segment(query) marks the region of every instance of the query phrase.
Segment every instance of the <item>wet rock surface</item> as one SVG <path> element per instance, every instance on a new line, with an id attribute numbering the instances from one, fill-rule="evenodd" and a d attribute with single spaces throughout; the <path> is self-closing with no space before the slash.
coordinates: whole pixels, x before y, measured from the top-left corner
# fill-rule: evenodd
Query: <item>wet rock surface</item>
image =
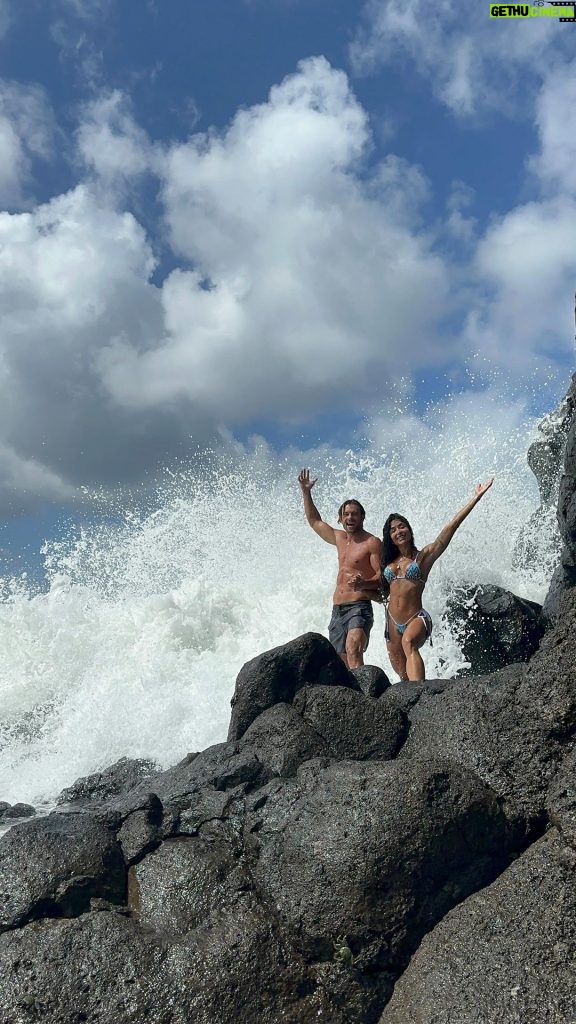
<path id="1" fill-rule="evenodd" d="M 505 880 L 538 844 L 548 821 L 555 821 L 557 842 L 572 857 L 576 820 L 572 742 L 576 729 L 576 683 L 573 670 L 576 609 L 571 592 L 563 595 L 564 615 L 529 662 L 476 678 L 390 686 L 377 698 L 333 679 L 326 685 L 323 668 L 335 666 L 321 646 L 319 677 L 314 683 L 309 666 L 281 691 L 284 699 L 261 710 L 236 739 L 189 755 L 166 772 L 126 772 L 126 789 L 118 790 L 118 770 L 110 771 L 110 795 L 81 783 L 82 805 L 67 798 L 66 809 L 16 826 L 0 840 L 0 894 L 4 934 L 0 936 L 0 1020 L 19 1022 L 38 1019 L 54 1024 L 71 1021 L 232 1024 L 245 1019 L 260 1024 L 324 1022 L 328 1024 L 376 1024 L 384 1012 L 413 1013 L 408 1001 L 396 1010 L 403 976 L 419 969 L 421 951 L 473 900 Z M 283 649 L 289 666 L 299 665 L 316 638 L 304 637 Z M 528 997 L 521 1005 L 527 1024 L 539 1021 Z M 272 652 L 276 678 L 285 672 Z M 484 971 L 491 972 L 486 944 Z"/>
<path id="2" fill-rule="evenodd" d="M 0 824 L 6 823 L 15 819 L 21 819 L 35 816 L 36 810 L 32 805 L 25 803 L 19 802 L 13 805 L 5 801 L 0 801 Z"/>
<path id="3" fill-rule="evenodd" d="M 470 664 L 470 668 L 460 671 L 459 676 L 483 674 L 496 671 L 506 665 L 529 660 L 537 649 L 545 629 L 541 606 L 535 603 L 519 597 L 495 585 L 482 585 L 456 590 L 449 601 L 447 615 L 456 630 L 463 635 L 462 650 L 463 656 Z"/>
<path id="4" fill-rule="evenodd" d="M 454 910 L 425 938 L 407 970 L 397 984 L 392 998 L 380 1019 L 381 1024 L 493 1024 L 498 1021 L 514 1024 L 540 1021 L 549 1024 L 569 1024 L 574 1018 L 574 994 L 576 983 L 576 853 L 565 846 L 554 830 L 533 845 L 489 887 L 471 897 Z"/>
<path id="5" fill-rule="evenodd" d="M 360 686 L 352 674 L 348 671 L 328 640 L 318 634 L 309 633 L 288 644 L 265 653 L 247 663 L 239 673 L 232 702 L 232 712 L 228 740 L 235 740 L 240 738 L 254 719 L 264 710 L 279 702 L 290 703 L 299 689 L 309 684 L 346 686 L 359 690 Z"/>
<path id="6" fill-rule="evenodd" d="M 110 797 L 121 793 L 125 793 L 139 785 L 143 782 L 158 775 L 160 770 L 151 762 L 144 759 L 134 759 L 122 758 L 103 771 L 79 779 L 70 787 L 63 790 L 58 797 L 57 805 L 96 803 L 100 801 L 106 802 Z"/>
<path id="7" fill-rule="evenodd" d="M 310 633 L 253 660 L 238 675 L 228 741 L 189 755 L 167 771 L 126 759 L 64 791 L 56 813 L 17 824 L 0 839 L 0 1022 L 11 1024 L 40 1020 L 47 1024 L 191 1024 L 312 1024 L 574 1024 L 576 933 L 576 591 L 569 578 L 576 561 L 576 426 L 567 425 L 566 464 L 559 490 L 563 554 L 547 631 L 533 645 L 517 615 L 531 616 L 502 593 L 483 597 L 513 663 L 490 665 L 469 678 L 390 686 L 374 666 L 350 673 L 325 639 Z"/>

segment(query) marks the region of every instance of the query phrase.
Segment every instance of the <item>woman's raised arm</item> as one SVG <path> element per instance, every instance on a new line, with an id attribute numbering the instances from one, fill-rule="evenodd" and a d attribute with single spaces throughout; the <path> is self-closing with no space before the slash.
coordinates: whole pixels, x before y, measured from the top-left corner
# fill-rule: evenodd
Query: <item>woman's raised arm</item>
<path id="1" fill-rule="evenodd" d="M 444 551 L 452 539 L 456 531 L 482 497 L 493 484 L 493 477 L 484 483 L 476 486 L 474 495 L 466 505 L 458 511 L 451 521 L 441 530 L 435 541 L 425 547 L 422 552 L 419 561 L 423 571 L 427 573 L 431 567 Z"/>

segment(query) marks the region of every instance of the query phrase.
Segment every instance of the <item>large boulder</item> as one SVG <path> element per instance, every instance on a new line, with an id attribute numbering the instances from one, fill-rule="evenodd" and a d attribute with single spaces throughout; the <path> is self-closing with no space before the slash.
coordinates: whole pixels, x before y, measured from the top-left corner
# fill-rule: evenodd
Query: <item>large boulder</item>
<path id="1" fill-rule="evenodd" d="M 337 937 L 345 937 L 363 979 L 372 979 L 355 998 L 354 1020 L 370 1020 L 391 993 L 393 982 L 424 934 L 455 904 L 494 878 L 508 864 L 515 837 L 494 794 L 474 774 L 439 758 L 431 761 L 413 761 L 408 771 L 400 761 L 342 761 L 328 765 L 312 761 L 302 767 L 294 779 L 273 781 L 249 799 L 245 828 L 245 849 L 258 893 L 278 916 L 283 928 L 306 958 L 318 961 L 330 960 Z"/>
<path id="2" fill-rule="evenodd" d="M 408 722 L 406 715 L 392 705 L 346 688 L 318 686 L 300 689 L 294 700 L 294 706 L 304 721 L 325 744 L 326 752 L 335 758 L 364 760 L 373 759 L 389 760 L 395 757 L 407 736 Z"/>
<path id="3" fill-rule="evenodd" d="M 232 704 L 232 713 L 228 736 L 230 741 L 239 739 L 254 719 L 266 709 L 280 702 L 291 703 L 297 691 L 307 685 L 330 685 L 345 686 L 360 690 L 359 685 L 336 653 L 334 647 L 320 634 L 308 633 L 284 645 L 263 653 L 243 666 L 237 678 Z"/>
<path id="4" fill-rule="evenodd" d="M 87 814 L 51 814 L 13 827 L 0 841 L 0 930 L 10 929 L 38 917 L 51 916 L 74 916 L 89 908 L 91 898 L 101 898 L 118 903 L 124 903 L 126 888 L 126 871 L 120 848 L 115 835 L 114 824 Z"/>
<path id="5" fill-rule="evenodd" d="M 45 920 L 0 936 L 0 1019 L 7 1024 L 24 1024 L 40 1020 L 45 1024 L 179 1024 L 235 1024 L 241 1020 L 262 1024 L 308 1024 L 313 1020 L 323 1024 L 347 1024 L 347 1020 L 310 975 L 301 959 L 282 940 L 269 917 L 249 895 L 243 903 L 205 922 L 179 942 L 170 942 L 152 928 L 114 912 L 90 912 L 72 920 Z"/>
<path id="6" fill-rule="evenodd" d="M 525 827 L 528 836 L 537 833 L 546 818 L 547 787 L 552 783 L 576 729 L 576 677 L 574 672 L 576 625 L 576 601 L 572 590 L 564 595 L 563 615 L 554 629 L 545 634 L 539 649 L 527 665 L 512 665 L 486 676 L 447 683 L 439 687 L 425 686 L 408 712 L 410 723 L 409 736 L 398 756 L 401 761 L 418 756 L 445 756 L 477 773 L 503 800 L 507 815 Z M 380 699 L 383 703 L 394 699 L 394 687 Z"/>
<path id="7" fill-rule="evenodd" d="M 576 988 L 576 853 L 565 846 L 554 829 L 532 846 L 491 885 L 472 896 L 452 911 L 426 936 L 407 969 L 397 983 L 391 1000 L 380 1018 L 380 1024 L 497 1024 L 570 1024 L 574 1019 L 574 995 Z"/>
<path id="8" fill-rule="evenodd" d="M 451 595 L 447 608 L 447 617 L 455 633 L 462 636 L 462 654 L 471 667 L 460 671 L 459 676 L 483 674 L 496 671 L 505 665 L 529 660 L 537 649 L 544 632 L 544 623 L 540 605 L 517 596 L 495 585 L 480 585 L 459 588 Z"/>

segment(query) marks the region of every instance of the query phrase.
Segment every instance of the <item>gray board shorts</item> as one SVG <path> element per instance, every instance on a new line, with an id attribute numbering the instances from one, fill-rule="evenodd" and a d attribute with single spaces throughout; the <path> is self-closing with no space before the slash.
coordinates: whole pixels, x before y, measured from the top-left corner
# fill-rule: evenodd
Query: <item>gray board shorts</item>
<path id="1" fill-rule="evenodd" d="M 329 625 L 329 639 L 338 654 L 345 654 L 347 633 L 352 629 L 358 628 L 363 630 L 366 635 L 367 644 L 374 619 L 372 605 L 370 600 L 362 600 L 356 602 L 338 605 L 333 605 L 332 615 Z"/>

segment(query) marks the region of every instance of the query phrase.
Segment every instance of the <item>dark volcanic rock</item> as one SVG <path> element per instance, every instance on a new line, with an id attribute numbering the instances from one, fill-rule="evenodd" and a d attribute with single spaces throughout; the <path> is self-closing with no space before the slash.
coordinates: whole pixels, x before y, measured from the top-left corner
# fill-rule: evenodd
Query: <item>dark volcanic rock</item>
<path id="1" fill-rule="evenodd" d="M 117 834 L 126 864 L 131 864 L 137 861 L 146 853 L 158 845 L 163 835 L 164 814 L 162 804 L 157 795 L 152 793 L 148 798 L 144 806 L 140 807 L 127 816 Z"/>
<path id="2" fill-rule="evenodd" d="M 114 833 L 106 823 L 86 814 L 54 814 L 12 828 L 2 839 L 0 846 L 0 930 L 14 927 L 35 917 L 45 916 L 74 915 L 88 908 L 91 897 L 99 897 L 119 903 L 125 900 L 126 876 L 124 862 Z"/>
<path id="3" fill-rule="evenodd" d="M 547 808 L 550 820 L 557 828 L 564 842 L 576 851 L 576 747 L 573 747 L 565 756 L 549 789 L 547 799 Z"/>
<path id="4" fill-rule="evenodd" d="M 546 619 L 553 623 L 558 619 L 560 612 L 560 603 L 562 592 L 573 588 L 576 583 L 576 418 L 574 414 L 576 406 L 576 373 L 572 379 L 571 385 L 565 400 L 565 414 L 561 419 L 566 438 L 564 450 L 564 463 L 558 489 L 557 520 L 560 536 L 560 564 L 555 571 L 548 594 L 545 599 L 543 609 Z"/>
<path id="5" fill-rule="evenodd" d="M 32 805 L 20 802 L 13 805 L 3 801 L 0 804 L 0 822 L 6 820 L 26 818 L 35 816 L 36 810 Z"/>
<path id="6" fill-rule="evenodd" d="M 552 831 L 535 844 L 516 861 L 488 888 L 472 896 L 449 914 L 425 939 L 396 986 L 393 997 L 381 1017 L 380 1024 L 511 1024 L 570 1024 L 574 1019 L 574 995 L 576 988 L 576 853 L 563 845 L 556 832 Z"/>
<path id="7" fill-rule="evenodd" d="M 317 686 L 301 688 L 294 700 L 294 707 L 305 721 L 325 743 L 327 752 L 334 758 L 363 760 L 378 759 L 388 760 L 396 756 L 407 735 L 408 723 L 406 716 L 392 705 L 345 688 Z"/>
<path id="8" fill-rule="evenodd" d="M 269 707 L 280 702 L 291 703 L 297 691 L 307 685 L 337 685 L 360 689 L 358 683 L 348 671 L 328 640 L 318 634 L 308 633 L 287 644 L 264 653 L 244 665 L 237 677 L 235 691 L 232 701 L 232 712 L 228 740 L 236 740 L 240 738 L 254 719 Z"/>
<path id="9" fill-rule="evenodd" d="M 371 665 L 365 665 L 361 667 L 349 670 L 356 680 L 362 691 L 367 696 L 377 698 L 381 696 L 391 685 L 389 678 L 383 670 L 377 666 Z"/>
<path id="10" fill-rule="evenodd" d="M 239 856 L 240 852 L 229 834 L 220 835 L 209 832 L 195 837 L 179 836 L 165 842 L 136 866 L 130 869 L 128 905 L 140 922 L 151 927 L 157 932 L 176 940 L 187 934 L 217 911 L 227 908 L 231 911 L 252 887 L 250 878 Z"/>
<path id="11" fill-rule="evenodd" d="M 400 762 L 338 762 L 326 767 L 312 761 L 299 770 L 296 779 L 273 782 L 249 800 L 245 842 L 257 889 L 265 902 L 275 908 L 285 929 L 308 957 L 330 959 L 335 937 L 345 935 L 363 971 L 376 980 L 376 986 L 363 1010 L 369 1016 L 389 996 L 394 978 L 425 932 L 454 904 L 493 878 L 508 862 L 513 836 L 494 794 L 473 775 L 441 759 L 430 762 L 413 761 L 409 768 Z"/>
<path id="12" fill-rule="evenodd" d="M 290 1024 L 347 1024 L 347 1019 L 329 1002 L 322 988 L 314 983 L 303 964 L 280 940 L 263 911 L 247 898 L 245 906 L 212 921 L 180 943 L 169 944 L 149 928 L 144 929 L 134 921 L 112 913 L 91 913 L 74 920 L 45 921 L 0 936 L 0 1002 L 4 1024 L 20 1024 L 41 1019 L 45 1024 L 144 1024 L 236 1024 L 242 1020 L 262 1024 L 278 1024 L 279 1019 Z"/>
<path id="13" fill-rule="evenodd" d="M 505 802 L 506 812 L 510 818 L 524 823 L 528 831 L 540 828 L 544 819 L 547 788 L 554 778 L 565 749 L 566 740 L 573 732 L 576 714 L 576 681 L 569 663 L 572 644 L 554 632 L 546 636 L 538 653 L 527 666 L 513 665 L 491 675 L 452 684 L 440 693 L 423 693 L 409 713 L 411 723 L 409 737 L 399 755 L 402 760 L 417 756 L 446 756 L 476 772 Z"/>
<path id="14" fill-rule="evenodd" d="M 63 790 L 58 797 L 57 804 L 102 802 L 115 795 L 127 792 L 137 786 L 152 779 L 159 774 L 160 769 L 151 762 L 143 759 L 134 759 L 122 758 L 103 771 L 79 779 L 70 787 Z"/>
<path id="15" fill-rule="evenodd" d="M 509 664 L 529 660 L 536 650 L 544 632 L 544 624 L 540 605 L 518 597 L 493 584 L 457 589 L 448 601 L 447 616 L 454 629 L 463 634 L 462 652 L 466 660 L 470 662 L 470 668 L 459 672 L 460 676 L 482 674 L 495 671 Z"/>
<path id="16" fill-rule="evenodd" d="M 258 759 L 267 771 L 269 779 L 274 776 L 289 777 L 294 775 L 299 766 L 310 759 L 331 754 L 324 737 L 291 706 L 286 704 L 278 704 L 259 715 L 246 731 L 239 744 L 240 748 L 257 753 Z"/>
<path id="17" fill-rule="evenodd" d="M 527 454 L 527 463 L 537 479 L 542 505 L 546 506 L 557 502 L 558 488 L 566 446 L 567 434 L 573 419 L 576 403 L 576 373 L 572 378 L 569 390 L 557 409 L 541 421 L 538 428 L 540 437 L 532 443 Z"/>

